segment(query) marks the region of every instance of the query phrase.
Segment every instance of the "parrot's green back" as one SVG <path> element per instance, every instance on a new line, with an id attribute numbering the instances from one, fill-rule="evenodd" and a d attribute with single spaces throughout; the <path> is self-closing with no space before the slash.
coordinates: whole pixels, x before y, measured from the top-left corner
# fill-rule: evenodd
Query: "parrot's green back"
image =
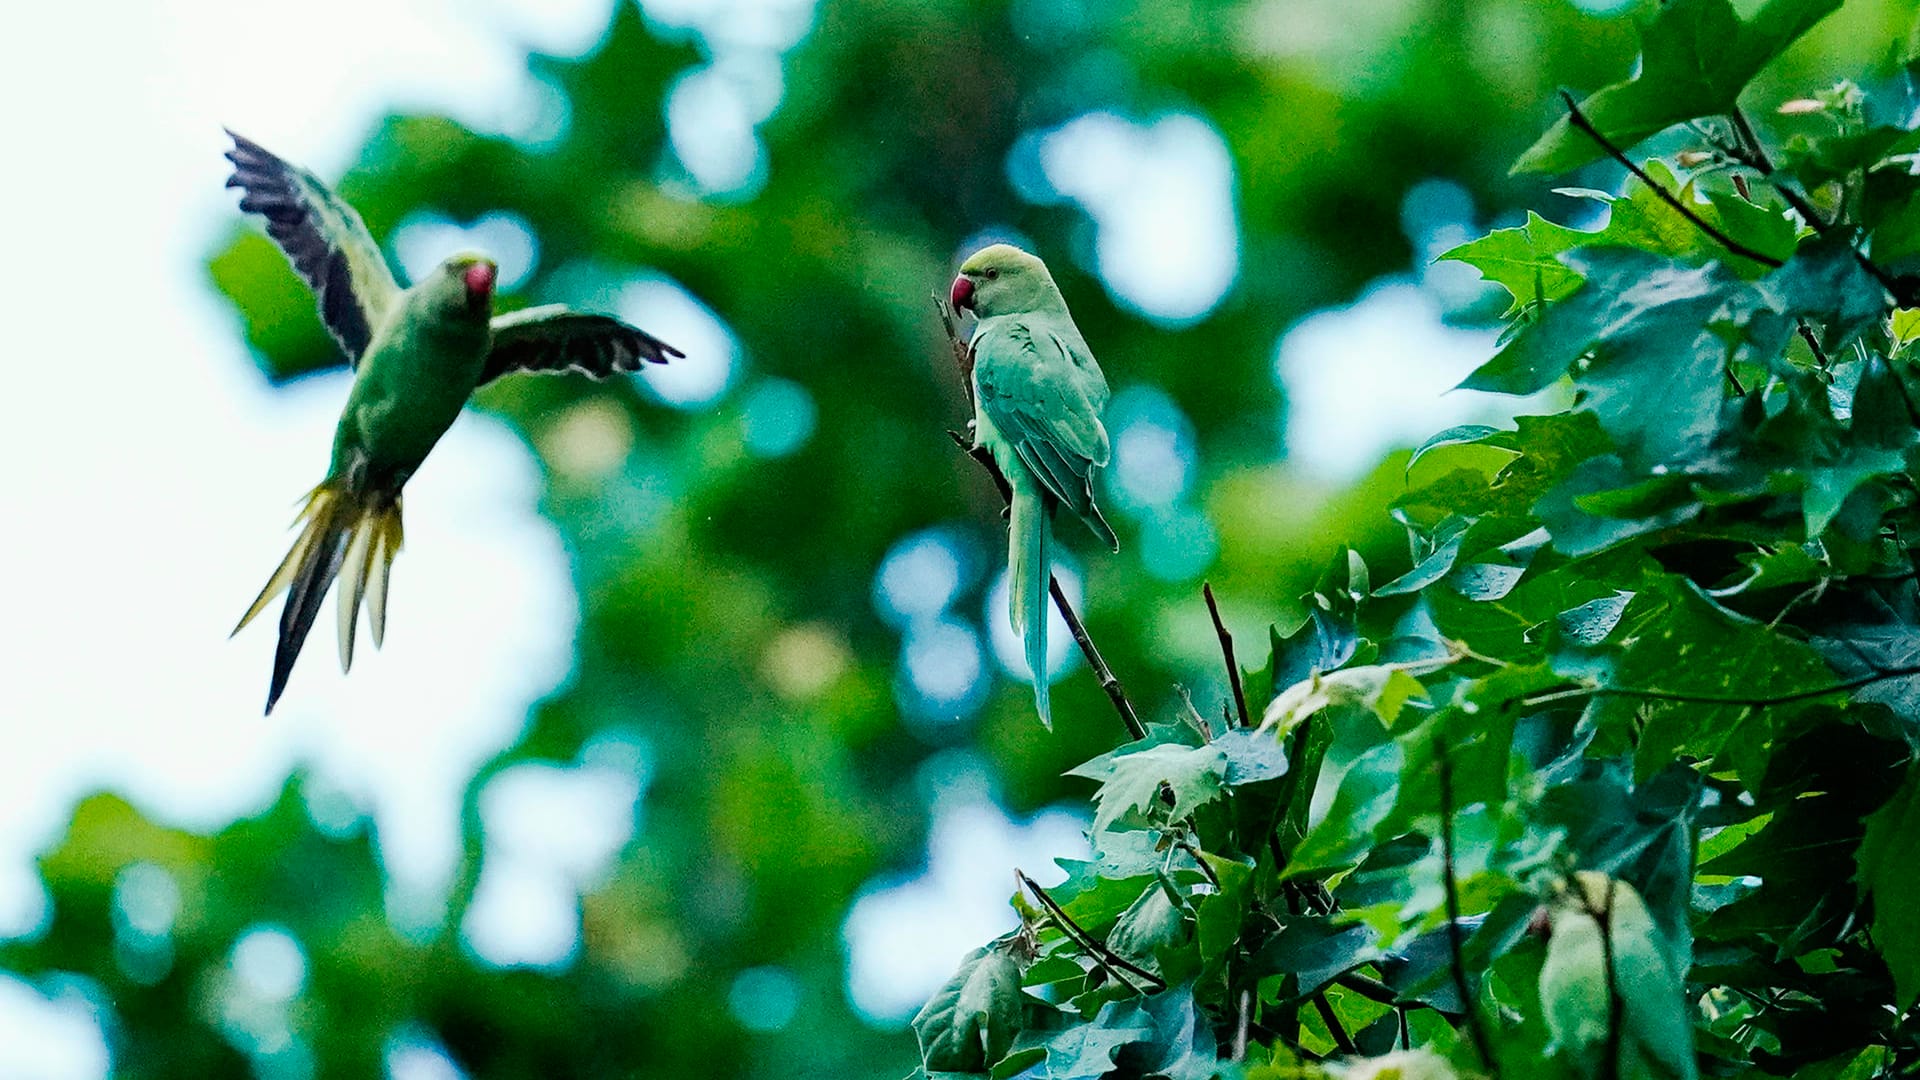
<path id="1" fill-rule="evenodd" d="M 1061 300 L 1053 308 L 983 319 L 971 340 L 975 358 L 976 420 L 1006 442 L 1006 451 L 1019 461 L 1052 499 L 1067 506 L 1109 546 L 1117 546 L 1116 536 L 1095 505 L 1091 484 L 1093 471 L 1110 461 L 1110 441 L 1101 419 L 1110 396 L 1105 377 Z"/>

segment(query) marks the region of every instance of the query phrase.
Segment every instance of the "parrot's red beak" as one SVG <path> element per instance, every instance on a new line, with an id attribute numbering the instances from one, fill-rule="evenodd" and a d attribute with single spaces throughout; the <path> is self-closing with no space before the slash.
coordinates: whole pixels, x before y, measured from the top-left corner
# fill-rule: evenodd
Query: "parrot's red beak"
<path id="1" fill-rule="evenodd" d="M 467 268 L 463 276 L 469 302 L 475 307 L 490 304 L 496 276 L 496 269 L 491 263 L 477 262 Z"/>
<path id="2" fill-rule="evenodd" d="M 975 287 L 973 281 L 964 275 L 956 277 L 951 287 L 950 298 L 951 307 L 956 311 L 972 309 Z"/>

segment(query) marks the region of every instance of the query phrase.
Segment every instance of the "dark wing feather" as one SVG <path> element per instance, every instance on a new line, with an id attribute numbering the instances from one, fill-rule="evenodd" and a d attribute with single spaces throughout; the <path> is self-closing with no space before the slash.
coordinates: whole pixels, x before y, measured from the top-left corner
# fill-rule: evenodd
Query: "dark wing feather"
<path id="1" fill-rule="evenodd" d="M 226 185 L 242 189 L 241 209 L 264 216 L 269 234 L 315 294 L 323 323 L 356 365 L 401 289 L 358 214 L 313 175 L 285 161 L 245 137 L 227 131 L 235 146 L 225 155 L 235 167 Z"/>
<path id="2" fill-rule="evenodd" d="M 669 357 L 684 357 L 681 351 L 612 316 L 577 312 L 558 304 L 512 312 L 495 318 L 492 323 L 493 342 L 478 384 L 515 372 L 544 373 L 578 372 L 597 379 L 638 370 L 643 363 L 666 363 Z"/>

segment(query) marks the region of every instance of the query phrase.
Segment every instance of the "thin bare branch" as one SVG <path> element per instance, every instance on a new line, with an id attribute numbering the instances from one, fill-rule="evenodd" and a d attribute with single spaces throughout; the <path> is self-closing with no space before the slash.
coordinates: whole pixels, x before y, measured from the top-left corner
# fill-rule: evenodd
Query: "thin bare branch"
<path id="1" fill-rule="evenodd" d="M 1646 700 L 1690 704 L 1721 705 L 1760 708 L 1795 703 L 1859 689 L 1883 681 L 1920 675 L 1920 665 L 1877 670 L 1861 676 L 1816 688 L 1769 696 L 1742 696 L 1701 694 L 1615 686 L 1582 686 L 1549 692 L 1522 699 L 1522 706 L 1530 708 L 1563 700 L 1600 696 L 1615 696 Z"/>
<path id="2" fill-rule="evenodd" d="M 1120 982 L 1136 993 L 1147 992 L 1125 976 L 1131 974 L 1148 982 L 1153 992 L 1166 989 L 1166 982 L 1158 976 L 1128 961 L 1113 951 L 1078 925 L 1057 901 L 1022 871 L 1016 869 L 1016 876 L 1020 884 L 1033 895 L 1062 929 Z"/>
<path id="3" fill-rule="evenodd" d="M 1236 659 L 1233 640 L 1222 619 L 1210 582 L 1203 582 L 1203 593 L 1220 645 L 1232 692 L 1240 727 L 1252 726 L 1241 673 Z"/>
<path id="4" fill-rule="evenodd" d="M 1580 109 L 1571 94 L 1563 91 L 1562 96 L 1568 111 L 1569 124 L 1591 137 L 1611 157 L 1626 168 L 1661 199 L 1718 244 L 1731 253 L 1772 268 L 1783 266 L 1783 261 L 1756 250 L 1728 236 L 1673 193 L 1658 183 L 1596 128 Z"/>
<path id="5" fill-rule="evenodd" d="M 1313 994 L 1312 1002 L 1316 1010 L 1327 1027 L 1340 1054 L 1350 1056 L 1359 1054 L 1358 1048 L 1340 1021 L 1324 992 Z"/>
<path id="6" fill-rule="evenodd" d="M 1809 226 L 1824 235 L 1840 223 L 1826 219 L 1803 193 L 1791 183 L 1782 181 L 1764 147 L 1742 110 L 1735 106 L 1728 115 L 1734 129 L 1734 144 L 1721 147 L 1734 160 L 1758 173 Z M 1912 289 L 1904 286 L 1889 272 L 1850 244 L 1849 248 L 1861 268 L 1875 278 L 1893 299 L 1903 306 L 1910 306 L 1913 300 Z"/>

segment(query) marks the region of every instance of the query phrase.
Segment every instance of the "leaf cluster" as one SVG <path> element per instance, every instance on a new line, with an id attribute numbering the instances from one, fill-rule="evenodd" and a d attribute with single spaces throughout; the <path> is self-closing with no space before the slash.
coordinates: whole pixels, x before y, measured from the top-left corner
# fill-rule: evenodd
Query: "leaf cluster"
<path id="1" fill-rule="evenodd" d="M 1560 171 L 1611 155 L 1634 169 L 1622 193 L 1569 192 L 1604 204 L 1604 224 L 1581 230 L 1536 216 L 1448 252 L 1511 294 L 1506 338 L 1466 386 L 1520 395 L 1559 388 L 1561 411 L 1439 433 L 1414 453 L 1394 515 L 1408 532 L 1413 569 L 1377 584 L 1358 554 L 1343 550 L 1302 603 L 1307 620 L 1272 637 L 1264 667 L 1231 673 L 1262 718 L 1169 724 L 1071 771 L 1095 782 L 1091 859 L 1062 861 L 1066 882 L 1016 896 L 1023 928 L 974 955 L 916 1021 L 927 1071 L 1014 1076 L 1309 1076 L 1343 1061 L 1346 1075 L 1560 1077 L 1893 1076 L 1920 1063 L 1920 766 L 1920 590 L 1916 590 L 1914 448 L 1920 441 L 1904 261 L 1920 247 L 1908 88 L 1840 89 L 1788 104 L 1764 140 L 1737 103 L 1750 78 L 1836 5 L 1832 0 L 1769 0 L 1742 18 L 1726 0 L 1672 0 L 1644 25 L 1640 74 L 1590 96 L 1521 158 L 1517 169 Z M 1690 145 L 1666 160 L 1633 161 L 1635 144 L 1682 123 Z"/>

